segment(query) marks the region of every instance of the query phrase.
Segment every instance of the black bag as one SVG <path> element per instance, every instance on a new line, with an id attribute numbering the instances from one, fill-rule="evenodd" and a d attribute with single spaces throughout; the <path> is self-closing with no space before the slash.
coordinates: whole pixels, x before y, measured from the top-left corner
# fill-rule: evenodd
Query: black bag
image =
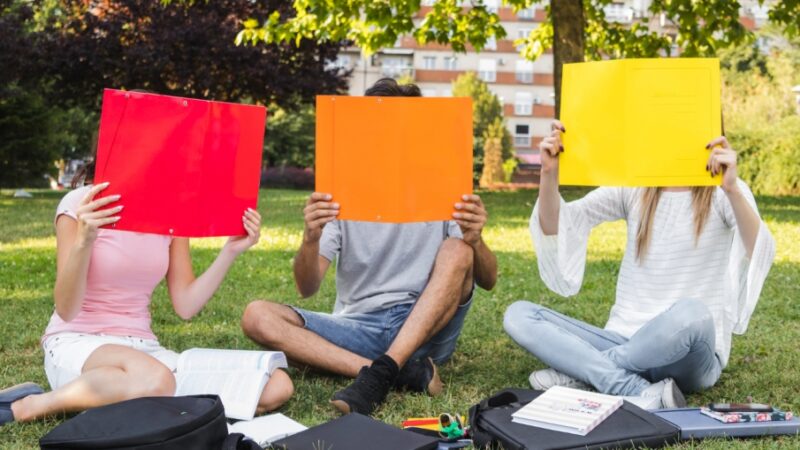
<path id="1" fill-rule="evenodd" d="M 680 441 L 680 429 L 653 414 L 627 402 L 586 436 L 575 435 L 516 423 L 512 422 L 511 414 L 540 395 L 542 391 L 519 389 L 508 389 L 500 392 L 469 409 L 469 422 L 476 449 L 494 449 L 500 446 L 506 450 L 604 449 L 621 448 L 638 448 L 643 447 L 658 448 Z"/>
<path id="2" fill-rule="evenodd" d="M 40 439 L 39 443 L 42 450 L 105 449 L 192 450 L 239 450 L 262 449 L 256 443 L 243 439 L 244 435 L 236 434 L 228 435 L 227 424 L 222 403 L 217 395 L 205 396 L 159 397 L 138 398 L 88 410 L 64 422 Z"/>
<path id="3" fill-rule="evenodd" d="M 274 449 L 279 450 L 434 450 L 438 447 L 438 439 L 403 430 L 354 412 L 277 441 L 272 444 Z"/>

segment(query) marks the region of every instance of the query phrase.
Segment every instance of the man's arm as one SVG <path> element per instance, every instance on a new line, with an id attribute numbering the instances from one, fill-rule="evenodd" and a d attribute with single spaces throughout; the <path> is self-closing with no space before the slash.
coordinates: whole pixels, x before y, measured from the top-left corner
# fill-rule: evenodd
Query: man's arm
<path id="1" fill-rule="evenodd" d="M 462 230 L 463 240 L 473 248 L 473 276 L 478 286 L 486 290 L 490 290 L 495 286 L 497 279 L 497 262 L 496 257 L 481 236 L 482 230 L 488 219 L 488 214 L 479 196 L 474 194 L 462 196 L 463 201 L 455 204 L 456 212 L 452 215 Z"/>
<path id="2" fill-rule="evenodd" d="M 331 262 L 319 254 L 319 244 L 323 227 L 335 219 L 339 211 L 339 204 L 331 202 L 331 194 L 314 193 L 310 196 L 304 211 L 305 226 L 303 236 L 303 241 L 294 259 L 293 270 L 297 289 L 304 299 L 313 295 L 318 291 L 325 274 Z"/>

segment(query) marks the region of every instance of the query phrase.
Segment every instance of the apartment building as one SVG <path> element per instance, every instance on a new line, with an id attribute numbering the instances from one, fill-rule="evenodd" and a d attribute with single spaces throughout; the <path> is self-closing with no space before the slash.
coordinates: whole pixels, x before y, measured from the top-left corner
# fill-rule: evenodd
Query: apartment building
<path id="1" fill-rule="evenodd" d="M 513 139 L 515 153 L 523 163 L 539 164 L 538 142 L 549 133 L 549 127 L 555 113 L 552 53 L 547 52 L 534 62 L 523 59 L 514 43 L 516 39 L 526 36 L 546 19 L 545 2 L 515 13 L 511 8 L 502 6 L 500 0 L 484 0 L 484 4 L 497 12 L 507 33 L 506 38 L 489 42 L 480 53 L 468 48 L 467 53 L 456 53 L 448 46 L 436 44 L 420 44 L 411 36 L 402 37 L 392 46 L 366 58 L 357 47 L 349 48 L 340 53 L 336 65 L 352 70 L 349 91 L 350 95 L 362 95 L 365 89 L 382 77 L 411 78 L 421 89 L 424 97 L 451 96 L 452 81 L 467 71 L 475 72 L 498 97 L 503 105 L 506 122 Z M 628 24 L 644 21 L 654 30 L 674 36 L 675 28 L 671 21 L 662 15 L 654 16 L 647 11 L 653 0 L 622 0 L 608 4 L 604 9 L 607 21 Z M 757 29 L 765 22 L 768 7 L 755 0 L 742 0 L 742 23 L 750 29 Z M 424 0 L 416 20 L 421 20 L 430 9 L 431 0 Z M 672 53 L 677 55 L 677 46 Z"/>

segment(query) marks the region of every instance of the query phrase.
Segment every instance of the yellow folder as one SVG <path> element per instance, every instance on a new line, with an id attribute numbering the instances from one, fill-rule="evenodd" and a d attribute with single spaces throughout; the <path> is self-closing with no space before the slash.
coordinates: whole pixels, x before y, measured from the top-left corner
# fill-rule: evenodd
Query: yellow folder
<path id="1" fill-rule="evenodd" d="M 719 60 L 710 58 L 664 58 L 660 59 L 633 59 L 567 64 L 563 68 L 561 107 L 561 119 L 567 131 L 563 136 L 564 153 L 560 155 L 560 184 L 569 185 L 604 186 L 697 186 L 720 185 L 720 175 L 712 178 L 705 168 L 709 153 L 704 145 L 721 134 L 720 82 Z"/>

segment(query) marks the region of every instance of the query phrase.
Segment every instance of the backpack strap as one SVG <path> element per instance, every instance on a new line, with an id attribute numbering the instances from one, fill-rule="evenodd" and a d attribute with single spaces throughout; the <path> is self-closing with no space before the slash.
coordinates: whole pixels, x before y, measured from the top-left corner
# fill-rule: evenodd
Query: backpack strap
<path id="1" fill-rule="evenodd" d="M 233 433 L 228 435 L 223 443 L 221 450 L 264 450 L 259 444 L 240 433 Z"/>
<path id="2" fill-rule="evenodd" d="M 490 448 L 495 439 L 492 435 L 480 429 L 478 424 L 478 420 L 481 413 L 487 410 L 509 405 L 516 403 L 520 400 L 513 392 L 507 391 L 503 391 L 495 395 L 484 400 L 470 408 L 469 413 L 470 436 L 473 440 L 473 444 L 476 449 L 481 449 Z"/>

